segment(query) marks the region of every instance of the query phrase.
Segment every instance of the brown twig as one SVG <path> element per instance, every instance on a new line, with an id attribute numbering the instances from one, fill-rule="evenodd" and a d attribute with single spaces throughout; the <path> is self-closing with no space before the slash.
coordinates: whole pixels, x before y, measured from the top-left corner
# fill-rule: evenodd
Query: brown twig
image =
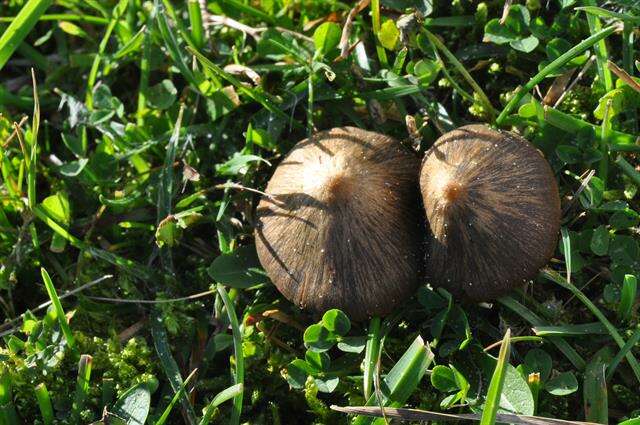
<path id="1" fill-rule="evenodd" d="M 363 10 L 370 4 L 370 0 L 361 0 L 349 12 L 345 21 L 340 41 L 338 46 L 340 49 L 340 54 L 336 61 L 345 59 L 350 53 L 354 49 L 349 47 L 349 40 L 351 33 L 353 25 L 353 21 L 358 14 Z"/>
<path id="2" fill-rule="evenodd" d="M 607 63 L 609 69 L 625 83 L 633 89 L 640 92 L 640 84 L 633 79 L 627 72 L 616 65 L 616 64 L 609 60 Z"/>

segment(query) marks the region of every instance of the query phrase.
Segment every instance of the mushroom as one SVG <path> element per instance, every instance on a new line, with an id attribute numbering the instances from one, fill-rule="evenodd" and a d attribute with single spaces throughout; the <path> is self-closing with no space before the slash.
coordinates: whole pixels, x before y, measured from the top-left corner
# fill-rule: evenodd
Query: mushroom
<path id="1" fill-rule="evenodd" d="M 297 143 L 276 169 L 257 208 L 255 237 L 260 262 L 275 285 L 284 296 L 302 308 L 318 312 L 337 307 L 356 320 L 388 314 L 399 304 L 412 295 L 420 282 L 424 256 L 421 242 L 424 238 L 423 215 L 420 211 L 418 183 L 419 159 L 395 140 L 384 135 L 351 127 L 343 127 L 321 132 Z"/>
<path id="2" fill-rule="evenodd" d="M 429 230 L 429 246 L 427 252 L 427 278 L 436 286 L 441 286 L 453 293 L 474 301 L 483 301 L 498 297 L 533 278 L 541 267 L 547 263 L 555 251 L 560 224 L 560 202 L 557 184 L 550 166 L 538 150 L 522 137 L 513 133 L 495 131 L 484 125 L 468 125 L 442 135 L 427 152 L 420 172 L 420 184 Z"/>

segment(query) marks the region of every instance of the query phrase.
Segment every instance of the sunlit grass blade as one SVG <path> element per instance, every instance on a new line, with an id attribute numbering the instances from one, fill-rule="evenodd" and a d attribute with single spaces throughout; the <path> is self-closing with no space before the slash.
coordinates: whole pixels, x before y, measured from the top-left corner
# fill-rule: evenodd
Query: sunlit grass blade
<path id="1" fill-rule="evenodd" d="M 218 393 L 214 398 L 207 406 L 204 410 L 204 413 L 199 425 L 208 425 L 215 412 L 217 407 L 221 404 L 227 401 L 236 397 L 244 391 L 243 384 L 236 384 L 225 389 Z"/>
<path id="2" fill-rule="evenodd" d="M 175 66 L 179 69 L 180 73 L 190 84 L 195 91 L 201 91 L 200 84 L 191 70 L 187 59 L 183 54 L 183 50 L 180 46 L 177 38 L 168 19 L 165 5 L 158 0 L 155 0 L 154 3 L 156 22 L 163 40 L 166 48 Z M 185 40 L 188 44 L 190 41 L 185 33 Z"/>
<path id="3" fill-rule="evenodd" d="M 610 91 L 613 87 L 613 80 L 610 72 L 607 66 L 608 54 L 606 44 L 604 40 L 600 40 L 594 45 L 594 49 L 596 57 L 596 62 L 599 78 L 604 87 L 606 92 Z M 591 13 L 587 13 L 587 19 L 590 31 L 592 35 L 601 31 L 602 27 L 599 17 L 595 14 Z M 588 0 L 583 2 L 589 6 L 596 6 L 596 0 Z"/>
<path id="4" fill-rule="evenodd" d="M 44 425 L 49 425 L 53 424 L 54 418 L 54 414 L 52 405 L 48 390 L 44 383 L 41 383 L 36 386 L 34 390 L 39 409 L 41 414 L 42 420 Z"/>
<path id="5" fill-rule="evenodd" d="M 370 5 L 371 11 L 372 27 L 373 33 L 375 40 L 375 44 L 376 50 L 380 64 L 381 68 L 388 68 L 388 61 L 387 57 L 386 52 L 379 39 L 379 36 L 381 28 L 380 7 L 380 0 L 371 0 Z"/>
<path id="6" fill-rule="evenodd" d="M 385 407 L 398 407 L 402 406 L 415 390 L 425 374 L 428 367 L 433 360 L 434 356 L 429 347 L 419 335 L 390 371 L 381 381 L 379 398 L 374 394 L 368 398 L 366 405 L 371 406 L 381 404 Z M 373 418 L 360 416 L 352 423 L 355 425 L 367 425 L 373 423 Z"/>
<path id="7" fill-rule="evenodd" d="M 541 272 L 546 278 L 556 283 L 566 289 L 572 292 L 575 297 L 579 299 L 606 328 L 611 336 L 621 349 L 626 343 L 615 327 L 588 297 L 579 289 L 572 284 L 566 281 L 564 278 L 554 271 L 550 269 L 545 269 Z M 640 366 L 637 360 L 631 351 L 625 355 L 630 365 L 637 380 L 640 382 Z"/>
<path id="8" fill-rule="evenodd" d="M 234 379 L 234 384 L 239 384 L 244 385 L 244 357 L 242 343 L 242 336 L 234 306 L 227 293 L 223 285 L 217 284 L 216 288 L 224 304 L 232 331 L 233 337 L 235 364 Z M 239 424 L 242 411 L 243 395 L 242 391 L 234 397 L 232 415 L 230 419 L 230 424 L 235 425 Z"/>
<path id="9" fill-rule="evenodd" d="M 161 367 L 165 374 L 174 393 L 180 393 L 180 399 L 183 410 L 186 414 L 186 418 L 190 425 L 195 425 L 197 422 L 196 414 L 186 394 L 179 391 L 183 386 L 183 380 L 178 366 L 171 353 L 171 349 L 163 320 L 161 311 L 154 310 L 151 320 L 151 334 Z"/>
<path id="10" fill-rule="evenodd" d="M 170 402 L 165 409 L 160 417 L 155 423 L 155 425 L 164 425 L 168 418 L 174 406 L 181 396 L 186 395 L 185 391 L 186 387 L 191 380 L 195 375 L 197 373 L 197 369 L 194 369 L 187 377 L 182 384 L 179 391 L 175 393 Z"/>
<path id="11" fill-rule="evenodd" d="M 619 28 L 615 24 L 605 28 L 582 41 L 554 60 L 546 66 L 534 76 L 522 87 L 515 94 L 509 101 L 496 120 L 496 125 L 501 125 L 506 118 L 516 107 L 519 103 L 521 99 L 547 76 L 554 72 L 574 58 L 603 39 L 614 33 Z"/>
<path id="12" fill-rule="evenodd" d="M 191 27 L 191 33 L 192 39 L 197 48 L 201 49 L 204 45 L 204 30 L 202 18 L 202 14 L 198 0 L 188 0 L 188 10 Z"/>
<path id="13" fill-rule="evenodd" d="M 36 24 L 40 17 L 54 1 L 52 0 L 29 0 L 24 5 L 16 17 L 11 22 L 9 26 L 0 37 L 0 71 L 14 53 L 14 52 Z"/>
<path id="14" fill-rule="evenodd" d="M 75 418 L 79 419 L 80 412 L 83 410 L 88 396 L 92 367 L 93 357 L 84 353 L 80 358 L 78 366 L 78 370 L 74 400 L 72 408 L 72 414 Z"/>
<path id="15" fill-rule="evenodd" d="M 571 274 L 572 270 L 571 266 L 572 262 L 571 249 L 570 239 L 568 231 L 566 227 L 561 227 L 561 236 L 563 245 L 565 261 L 566 273 L 566 278 L 568 282 L 571 282 Z"/>
<path id="16" fill-rule="evenodd" d="M 507 366 L 510 354 L 510 339 L 511 331 L 509 328 L 504 336 L 495 368 L 488 389 L 480 423 L 482 425 L 492 425 L 496 422 L 496 417 L 500 404 L 500 400 L 506 374 L 506 366 Z"/>
<path id="17" fill-rule="evenodd" d="M 43 268 L 41 268 L 41 276 L 50 299 L 55 310 L 60 327 L 70 349 L 75 350 L 75 340 L 63 308 L 54 285 L 47 271 Z"/>
<path id="18" fill-rule="evenodd" d="M 93 24 L 104 25 L 108 24 L 109 20 L 98 16 L 86 15 L 82 14 L 72 14 L 64 13 L 62 14 L 44 14 L 39 17 L 38 21 L 78 21 Z M 18 16 L 2 16 L 0 19 L 0 23 L 10 23 L 16 20 Z"/>
<path id="19" fill-rule="evenodd" d="M 622 289 L 620 297 L 620 302 L 618 306 L 618 314 L 621 320 L 627 321 L 631 318 L 632 310 L 634 304 L 636 299 L 637 289 L 637 279 L 634 275 L 628 274 L 624 276 Z"/>
<path id="20" fill-rule="evenodd" d="M 363 391 L 365 399 L 370 399 L 375 368 L 379 358 L 381 350 L 380 319 L 379 317 L 373 317 L 370 321 L 365 351 L 364 369 L 363 378 Z"/>

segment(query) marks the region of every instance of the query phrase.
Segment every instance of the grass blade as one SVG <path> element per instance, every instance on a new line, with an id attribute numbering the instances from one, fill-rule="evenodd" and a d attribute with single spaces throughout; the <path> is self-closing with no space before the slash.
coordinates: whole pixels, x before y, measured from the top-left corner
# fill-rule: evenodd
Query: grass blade
<path id="1" fill-rule="evenodd" d="M 32 125 L 30 147 L 30 155 L 27 168 L 27 178 L 28 198 L 29 208 L 33 209 L 36 204 L 36 174 L 37 156 L 38 136 L 40 124 L 40 105 L 37 90 L 37 86 L 34 69 L 31 69 L 32 82 L 33 86 L 33 93 L 34 107 L 32 121 Z"/>
<path id="2" fill-rule="evenodd" d="M 635 276 L 630 274 L 624 276 L 623 286 L 621 293 L 620 302 L 618 306 L 618 314 L 621 320 L 627 321 L 631 318 L 632 310 L 634 304 L 636 299 L 637 289 L 637 280 Z"/>
<path id="3" fill-rule="evenodd" d="M 94 58 L 87 80 L 87 85 L 85 101 L 88 109 L 92 109 L 93 105 L 93 92 L 100 64 L 112 33 L 125 11 L 128 4 L 128 0 L 120 0 L 114 10 L 99 46 L 98 51 Z"/>
<path id="4" fill-rule="evenodd" d="M 545 326 L 546 324 L 541 318 L 527 308 L 511 297 L 501 297 L 498 301 L 503 305 L 513 311 L 532 325 L 538 327 Z M 585 361 L 574 348 L 563 339 L 559 337 L 551 337 L 546 337 L 546 339 L 555 345 L 578 370 L 584 370 L 586 363 Z"/>
<path id="5" fill-rule="evenodd" d="M 369 399 L 371 395 L 371 391 L 373 380 L 374 371 L 380 355 L 381 348 L 380 321 L 380 317 L 373 317 L 370 322 L 367 338 L 365 353 L 363 380 L 363 390 L 365 399 Z"/>
<path id="6" fill-rule="evenodd" d="M 602 39 L 595 44 L 594 49 L 595 52 L 597 69 L 599 78 L 604 87 L 606 92 L 612 90 L 613 84 L 611 73 L 607 66 L 608 53 L 605 41 Z M 602 27 L 599 17 L 596 15 L 591 13 L 587 13 L 587 19 L 591 34 L 596 34 L 601 31 Z M 584 2 L 587 6 L 596 6 L 596 0 L 588 0 Z"/>
<path id="7" fill-rule="evenodd" d="M 372 28 L 375 40 L 376 51 L 382 68 L 388 68 L 388 61 L 387 57 L 386 52 L 379 39 L 380 29 L 381 31 L 380 6 L 380 0 L 371 0 L 370 4 L 372 21 Z"/>
<path id="8" fill-rule="evenodd" d="M 155 425 L 164 425 L 168 418 L 174 406 L 180 397 L 186 396 L 185 389 L 188 384 L 195 375 L 197 373 L 197 369 L 194 369 L 187 377 L 182 384 L 179 391 L 175 393 L 171 400 L 169 404 L 165 409 L 160 417 L 155 423 Z"/>
<path id="9" fill-rule="evenodd" d="M 204 30 L 202 18 L 202 14 L 198 0 L 188 0 L 188 11 L 190 20 L 191 28 L 191 33 L 192 39 L 196 47 L 200 50 L 204 45 Z"/>
<path id="10" fill-rule="evenodd" d="M 85 354 L 83 354 L 80 358 L 78 370 L 75 394 L 72 409 L 72 416 L 79 420 L 79 416 L 84 407 L 88 394 L 90 380 L 92 367 L 92 356 Z"/>
<path id="11" fill-rule="evenodd" d="M 2 69 L 18 47 L 29 33 L 46 10 L 51 5 L 54 0 L 29 0 L 22 8 L 16 17 L 12 20 L 10 25 L 4 32 L 0 38 L 0 70 Z"/>
<path id="12" fill-rule="evenodd" d="M 539 336 L 574 336 L 597 335 L 608 334 L 607 329 L 599 322 L 595 322 L 595 323 L 579 324 L 574 325 L 570 324 L 554 326 L 537 326 L 533 328 L 534 333 Z"/>
<path id="13" fill-rule="evenodd" d="M 630 350 L 640 341 L 640 326 L 637 326 L 635 331 L 625 344 L 620 350 L 609 364 L 607 368 L 606 379 L 608 381 L 611 379 L 617 367 Z"/>
<path id="14" fill-rule="evenodd" d="M 576 133 L 582 130 L 592 128 L 596 136 L 606 141 L 611 151 L 621 151 L 640 152 L 640 145 L 636 144 L 636 136 L 611 129 L 608 130 L 604 138 L 603 138 L 601 126 L 596 126 L 550 107 L 544 106 L 544 116 L 545 122 L 566 132 L 571 133 Z"/>
<path id="15" fill-rule="evenodd" d="M 481 425 L 491 425 L 495 424 L 497 411 L 500 405 L 500 400 L 506 374 L 506 367 L 510 354 L 510 342 L 511 330 L 508 329 L 503 339 L 495 369 L 489 385 L 485 404 L 480 422 Z"/>
<path id="16" fill-rule="evenodd" d="M 561 234 L 563 246 L 565 261 L 566 270 L 567 282 L 571 282 L 571 274 L 572 270 L 571 266 L 572 262 L 570 238 L 566 227 L 561 227 Z"/>
<path id="17" fill-rule="evenodd" d="M 244 385 L 244 360 L 242 344 L 242 337 L 236 313 L 233 304 L 228 295 L 223 285 L 217 283 L 217 290 L 225 306 L 233 334 L 234 352 L 236 366 L 234 374 L 234 382 L 236 385 L 240 384 Z M 232 415 L 230 421 L 231 425 L 238 425 L 239 423 L 242 410 L 243 396 L 243 390 L 234 396 Z"/>
<path id="18" fill-rule="evenodd" d="M 636 168 L 627 161 L 626 161 L 622 155 L 619 155 L 615 161 L 616 165 L 620 167 L 624 174 L 625 174 L 632 180 L 633 180 L 636 185 L 640 185 L 640 172 L 637 171 Z"/>
<path id="19" fill-rule="evenodd" d="M 611 357 L 608 347 L 605 347 L 597 352 L 587 366 L 584 376 L 583 394 L 584 398 L 585 418 L 586 420 L 598 423 L 608 423 L 609 416 L 608 407 L 608 396 L 605 375 L 606 366 L 609 362 Z"/>
<path id="20" fill-rule="evenodd" d="M 75 339 L 69 325 L 64 311 L 52 281 L 47 271 L 43 268 L 41 268 L 41 275 L 49 297 L 55 310 L 60 327 L 70 349 L 75 350 Z"/>
<path id="21" fill-rule="evenodd" d="M 533 77 L 522 87 L 515 94 L 509 101 L 496 120 L 496 125 L 501 125 L 509 114 L 519 103 L 521 99 L 548 75 L 554 72 L 578 55 L 603 39 L 614 33 L 618 28 L 615 24 L 605 28 L 589 37 L 570 49 L 546 66 Z"/>
<path id="22" fill-rule="evenodd" d="M 181 393 L 180 390 L 183 386 L 183 381 L 177 364 L 171 353 L 170 347 L 164 324 L 162 320 L 161 312 L 156 309 L 153 313 L 151 320 L 151 333 L 161 366 L 165 374 L 174 393 L 180 393 L 181 404 L 185 413 L 189 424 L 194 425 L 197 423 L 196 415 L 194 409 L 185 393 Z"/>
<path id="23" fill-rule="evenodd" d="M 237 396 L 243 392 L 243 384 L 236 384 L 225 389 L 218 393 L 214 398 L 204 410 L 203 418 L 201 420 L 199 425 L 207 425 L 210 421 L 214 414 L 217 407 L 221 404 Z"/>
<path id="24" fill-rule="evenodd" d="M 415 390 L 425 373 L 434 356 L 429 347 L 419 335 L 394 366 L 384 378 L 381 383 L 380 393 L 378 398 L 375 394 L 368 398 L 366 405 L 371 406 L 381 403 L 383 406 L 398 407 L 402 406 Z M 373 418 L 359 417 L 352 423 L 355 425 L 367 425 L 373 422 Z"/>
<path id="25" fill-rule="evenodd" d="M 18 425 L 19 423 L 13 400 L 12 387 L 12 380 L 10 375 L 0 363 L 0 423 L 8 425 Z"/>
<path id="26" fill-rule="evenodd" d="M 615 327 L 606 317 L 581 290 L 565 280 L 564 278 L 554 271 L 549 269 L 546 269 L 541 272 L 546 278 L 571 291 L 576 298 L 578 298 L 607 329 L 609 333 L 621 349 L 625 346 L 625 342 Z M 637 380 L 640 382 L 640 366 L 637 360 L 630 350 L 625 356 L 630 365 Z"/>
<path id="27" fill-rule="evenodd" d="M 438 49 L 442 52 L 453 65 L 456 70 L 462 75 L 478 96 L 486 109 L 489 112 L 491 120 L 493 121 L 495 116 L 496 110 L 491 103 L 486 94 L 469 73 L 465 67 L 447 47 L 441 42 L 439 38 L 429 31 L 425 29 L 423 30 L 430 42 Z"/>
<path id="28" fill-rule="evenodd" d="M 276 106 L 269 98 L 255 90 L 249 88 L 236 78 L 211 61 L 193 46 L 190 46 L 186 49 L 193 54 L 203 66 L 207 68 L 217 76 L 227 81 L 235 87 L 240 92 L 263 106 L 269 111 L 281 117 L 289 120 L 289 116 Z M 300 127 L 299 122 L 296 126 Z"/>
<path id="29" fill-rule="evenodd" d="M 53 424 L 54 419 L 54 415 L 51 400 L 46 385 L 43 383 L 41 383 L 36 386 L 34 390 L 36 397 L 37 402 L 39 407 L 44 425 L 49 425 Z"/>

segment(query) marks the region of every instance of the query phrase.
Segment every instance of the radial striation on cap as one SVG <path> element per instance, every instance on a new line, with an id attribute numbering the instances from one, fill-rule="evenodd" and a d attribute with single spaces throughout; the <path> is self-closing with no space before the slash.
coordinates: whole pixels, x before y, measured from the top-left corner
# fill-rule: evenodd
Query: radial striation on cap
<path id="1" fill-rule="evenodd" d="M 340 308 L 356 321 L 375 315 L 385 315 L 413 294 L 420 281 L 424 253 L 422 249 L 423 215 L 420 209 L 418 184 L 419 160 L 395 140 L 383 135 L 350 127 L 342 127 L 318 133 L 309 139 L 298 142 L 275 171 L 257 208 L 255 238 L 260 261 L 272 281 L 284 296 L 303 308 L 320 312 L 332 308 Z"/>
<path id="2" fill-rule="evenodd" d="M 484 125 L 468 125 L 450 132 L 439 138 L 425 156 L 420 173 L 420 184 L 429 230 L 426 271 L 430 282 L 475 301 L 488 300 L 499 296 L 533 278 L 552 256 L 556 246 L 560 223 L 560 202 L 556 180 L 549 165 L 536 148 L 523 138 L 513 133 L 495 131 Z"/>

